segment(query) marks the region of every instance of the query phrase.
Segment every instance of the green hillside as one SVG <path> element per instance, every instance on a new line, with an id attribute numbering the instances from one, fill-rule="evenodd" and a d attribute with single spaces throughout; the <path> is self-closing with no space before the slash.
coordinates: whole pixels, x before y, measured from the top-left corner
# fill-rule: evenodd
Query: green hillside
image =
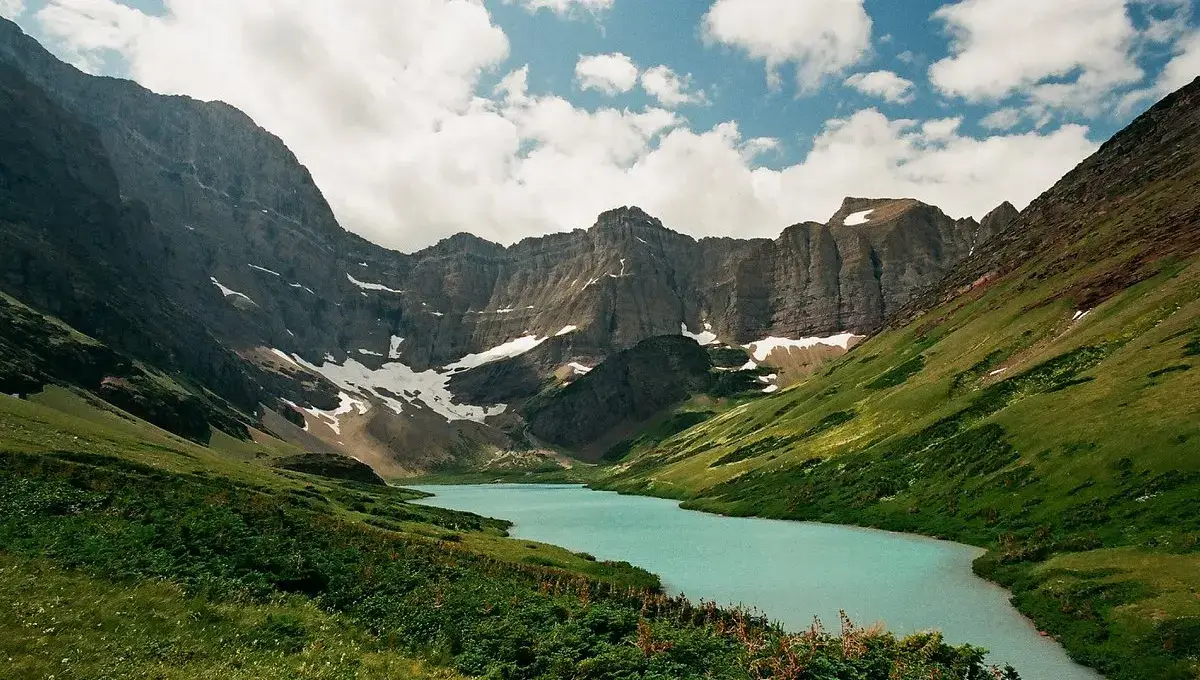
<path id="1" fill-rule="evenodd" d="M 624 563 L 603 562 L 553 546 L 506 537 L 507 522 L 408 503 L 418 492 L 283 470 L 275 463 L 295 460 L 295 449 L 259 433 L 249 442 L 216 433 L 207 447 L 167 432 L 72 387 L 52 386 L 21 399 L 0 395 L 0 595 L 9 605 L 0 612 L 0 676 L 7 678 L 453 678 L 461 675 L 504 678 L 752 678 L 751 668 L 783 668 L 800 658 L 847 678 L 982 677 L 982 650 L 945 645 L 937 633 L 900 638 L 846 624 L 838 634 L 790 635 L 744 612 L 723 610 L 661 595 L 657 577 Z"/>
<path id="2" fill-rule="evenodd" d="M 658 443 L 635 447 L 600 485 L 617 490 L 683 499 L 686 506 L 721 513 L 858 524 L 946 537 L 992 548 L 976 570 L 1014 589 L 1016 604 L 1079 659 L 1117 678 L 1200 678 L 1200 434 L 1200 107 L 1199 80 L 1152 109 L 1027 209 L 1015 225 L 992 241 L 890 328 L 861 345 L 825 372 L 773 397 L 748 403 Z"/>

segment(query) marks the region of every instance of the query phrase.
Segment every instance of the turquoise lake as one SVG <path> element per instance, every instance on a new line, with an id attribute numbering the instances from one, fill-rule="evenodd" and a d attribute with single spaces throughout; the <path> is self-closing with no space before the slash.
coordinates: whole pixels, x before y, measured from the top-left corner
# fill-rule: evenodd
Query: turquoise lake
<path id="1" fill-rule="evenodd" d="M 897 634 L 937 628 L 952 643 L 969 642 L 991 650 L 990 662 L 1013 664 L 1026 680 L 1096 680 L 1102 676 L 1071 661 L 1060 646 L 1042 635 L 1010 605 L 1006 590 L 973 575 L 971 561 L 983 552 L 974 547 L 910 535 L 834 525 L 719 516 L 684 510 L 673 501 L 588 490 L 580 486 L 495 485 L 415 486 L 436 496 L 420 502 L 513 521 L 512 536 L 549 543 L 612 560 L 624 560 L 659 574 L 667 591 L 698 599 L 756 608 L 793 630 L 807 628 L 815 615 L 836 631 L 840 609 L 861 625 L 882 621 Z"/>

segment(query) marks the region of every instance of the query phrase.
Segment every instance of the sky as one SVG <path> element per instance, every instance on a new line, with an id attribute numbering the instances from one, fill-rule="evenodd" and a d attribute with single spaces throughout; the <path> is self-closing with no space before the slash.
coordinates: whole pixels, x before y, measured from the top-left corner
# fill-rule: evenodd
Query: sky
<path id="1" fill-rule="evenodd" d="M 1200 18 L 1191 0 L 500 0 L 0 0 L 0 15 L 14 20 L 61 58 L 91 73 L 133 78 L 154 91 L 229 102 L 283 139 L 310 171 L 344 227 L 388 247 L 411 251 L 463 230 L 501 243 L 592 225 L 598 212 L 637 204 L 674 229 L 695 236 L 773 237 L 791 223 L 828 220 L 846 196 L 918 198 L 956 217 L 980 217 L 1006 199 L 1022 208 L 1151 104 L 1200 75 Z"/>

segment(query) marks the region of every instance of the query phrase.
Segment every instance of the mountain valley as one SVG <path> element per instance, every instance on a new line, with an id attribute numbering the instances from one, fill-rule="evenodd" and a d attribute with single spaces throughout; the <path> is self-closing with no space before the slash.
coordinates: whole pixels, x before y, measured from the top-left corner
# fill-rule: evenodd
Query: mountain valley
<path id="1" fill-rule="evenodd" d="M 986 549 L 974 572 L 1011 590 L 1016 607 L 1076 660 L 1114 680 L 1200 678 L 1200 78 L 1157 103 L 1022 211 L 1006 201 L 981 218 L 955 218 L 917 199 L 847 197 L 828 221 L 786 225 L 775 239 L 692 238 L 633 205 L 606 210 L 590 225 L 501 245 L 463 232 L 410 254 L 389 249 L 343 229 L 309 172 L 280 139 L 228 104 L 156 94 L 131 81 L 89 75 L 57 59 L 15 24 L 0 17 L 0 515 L 0 592 L 22 600 L 0 623 L 14 641 L 0 646 L 24 677 L 621 677 L 775 677 L 1017 678 L 1019 669 L 986 669 L 982 652 L 927 632 L 903 637 L 843 620 L 840 633 L 788 631 L 755 612 L 672 596 L 655 575 L 629 564 L 509 536 L 510 523 L 414 503 L 425 494 L 395 486 L 415 482 L 568 482 L 623 493 L 668 498 L 705 513 L 862 526 L 940 538 Z M 112 661 L 112 642 L 82 630 L 56 637 L 44 608 L 64 596 L 118 640 L 144 635 L 165 652 L 130 648 L 128 668 Z M 87 670 L 70 676 L 46 660 L 71 657 L 82 646 Z M 108 613 L 127 592 L 130 621 Z M 157 614 L 179 620 L 179 635 L 153 623 Z"/>

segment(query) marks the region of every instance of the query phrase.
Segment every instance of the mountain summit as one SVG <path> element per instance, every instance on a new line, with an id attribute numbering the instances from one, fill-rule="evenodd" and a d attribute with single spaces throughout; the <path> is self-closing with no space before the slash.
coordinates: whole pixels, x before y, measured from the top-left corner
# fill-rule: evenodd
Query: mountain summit
<path id="1" fill-rule="evenodd" d="M 182 375 L 248 413 L 274 410 L 348 451 L 365 446 L 377 462 L 407 455 L 392 448 L 399 415 L 421 414 L 440 441 L 464 436 L 482 446 L 505 446 L 508 438 L 467 423 L 501 412 L 504 403 L 527 398 L 570 363 L 591 366 L 654 336 L 709 333 L 724 343 L 745 344 L 766 338 L 802 338 L 843 333 L 867 334 L 970 253 L 987 231 L 973 219 L 956 220 L 916 200 L 850 199 L 828 224 L 805 223 L 788 228 L 776 239 L 693 238 L 672 231 L 640 208 L 628 206 L 602 213 L 592 227 L 527 239 L 506 247 L 463 233 L 411 255 L 386 249 L 341 229 L 311 176 L 282 142 L 228 105 L 157 95 L 129 81 L 89 76 L 55 59 L 11 22 L 0 21 L 0 74 L 7 92 L 3 113 L 14 126 L 8 138 L 10 171 L 38 191 L 10 192 L 2 217 L 10 226 L 0 231 L 7 293 L 63 319 L 115 349 Z M 361 416 L 371 434 L 357 444 L 340 435 L 341 422 Z M 80 221 L 45 213 L 46 206 L 79 206 Z"/>

